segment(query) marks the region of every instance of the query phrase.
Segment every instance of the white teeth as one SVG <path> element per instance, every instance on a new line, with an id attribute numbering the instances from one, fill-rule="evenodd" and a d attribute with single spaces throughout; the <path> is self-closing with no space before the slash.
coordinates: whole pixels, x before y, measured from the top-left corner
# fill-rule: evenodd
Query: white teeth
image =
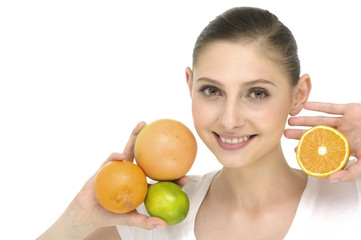
<path id="1" fill-rule="evenodd" d="M 246 136 L 238 138 L 227 139 L 223 137 L 220 136 L 221 141 L 225 143 L 231 144 L 235 144 L 240 143 L 246 141 L 250 138 L 250 136 Z"/>

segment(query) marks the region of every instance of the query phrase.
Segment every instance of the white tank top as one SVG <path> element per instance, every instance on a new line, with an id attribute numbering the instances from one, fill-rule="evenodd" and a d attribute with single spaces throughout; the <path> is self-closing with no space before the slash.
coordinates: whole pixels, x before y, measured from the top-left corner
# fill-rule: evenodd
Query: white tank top
<path id="1" fill-rule="evenodd" d="M 361 177 L 355 180 L 347 183 L 340 182 L 331 184 L 325 179 L 316 178 L 309 176 L 306 187 L 303 193 L 293 222 L 285 238 L 286 240 L 311 239 L 336 239 L 361 240 Z M 190 200 L 190 209 L 187 217 L 179 224 L 160 229 L 147 230 L 136 227 L 124 226 L 117 226 L 118 231 L 123 240 L 195 240 L 194 228 L 196 215 L 199 208 L 207 192 L 211 182 L 218 171 L 216 171 L 200 176 L 188 176 L 188 182 L 184 188 L 188 195 Z M 138 208 L 138 212 L 148 215 L 143 204 Z"/>

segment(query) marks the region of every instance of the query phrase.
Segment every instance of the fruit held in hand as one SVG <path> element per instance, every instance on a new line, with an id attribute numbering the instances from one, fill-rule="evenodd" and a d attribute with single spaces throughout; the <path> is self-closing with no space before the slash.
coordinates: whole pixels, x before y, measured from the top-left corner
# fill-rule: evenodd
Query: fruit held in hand
<path id="1" fill-rule="evenodd" d="M 147 195 L 144 202 L 147 212 L 152 216 L 161 218 L 166 221 L 168 225 L 175 225 L 184 220 L 188 213 L 189 209 L 189 200 L 187 194 L 183 191 L 181 187 L 173 182 L 163 181 L 155 184 L 149 187 Z"/>
<path id="2" fill-rule="evenodd" d="M 327 126 L 320 125 L 312 128 L 305 132 L 300 139 L 296 153 L 297 160 L 302 170 L 309 175 L 316 177 L 327 177 L 333 173 L 342 169 L 345 167 L 349 159 L 350 153 L 350 149 L 349 142 L 343 134 L 334 128 Z"/>
<path id="3" fill-rule="evenodd" d="M 97 174 L 94 187 L 95 189 L 95 195 L 98 202 L 106 209 L 115 213 L 126 213 L 131 211 L 138 207 L 144 200 L 146 195 L 148 186 L 145 174 L 138 166 L 128 161 L 111 161 L 102 167 Z"/>
<path id="4" fill-rule="evenodd" d="M 136 163 L 140 166 L 147 176 L 155 180 L 173 180 L 178 179 L 186 174 L 190 169 L 194 162 L 197 151 L 197 145 L 195 137 L 189 129 L 182 123 L 178 121 L 169 119 L 160 119 L 145 126 L 140 132 L 136 139 L 134 148 L 134 152 Z"/>

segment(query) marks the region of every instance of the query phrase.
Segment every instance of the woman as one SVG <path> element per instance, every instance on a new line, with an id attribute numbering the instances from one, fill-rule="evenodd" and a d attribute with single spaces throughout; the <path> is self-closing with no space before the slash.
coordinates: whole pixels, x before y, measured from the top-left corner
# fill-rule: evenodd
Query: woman
<path id="1" fill-rule="evenodd" d="M 178 182 L 188 194 L 191 202 L 191 209 L 186 219 L 178 225 L 167 227 L 163 220 L 145 215 L 144 207 L 138 208 L 139 213 L 135 211 L 127 214 L 111 214 L 97 204 L 93 190 L 94 176 L 89 180 L 57 222 L 38 239 L 84 239 L 138 239 L 322 239 L 334 239 L 338 238 L 357 239 L 361 236 L 360 226 L 361 222 L 360 202 L 361 190 L 361 169 L 358 163 L 329 177 L 329 182 L 345 181 L 349 183 L 330 184 L 326 181 L 309 177 L 302 172 L 289 167 L 283 154 L 280 140 L 283 133 L 290 138 L 300 138 L 301 130 L 284 130 L 288 115 L 295 116 L 304 108 L 312 110 L 344 115 L 343 117 L 325 118 L 308 118 L 294 117 L 289 120 L 290 125 L 310 126 L 318 124 L 325 124 L 338 128 L 350 139 L 352 155 L 359 157 L 361 147 L 359 119 L 361 108 L 359 104 L 340 105 L 316 103 L 306 103 L 312 86 L 308 74 L 300 76 L 300 69 L 296 43 L 290 31 L 272 14 L 264 10 L 253 8 L 234 8 L 220 15 L 205 28 L 197 39 L 193 54 L 193 67 L 186 69 L 186 78 L 192 100 L 193 117 L 196 130 L 200 137 L 221 163 L 223 169 L 201 176 L 182 177 Z M 134 130 L 122 154 L 114 153 L 106 160 L 124 160 L 133 161 L 133 147 L 136 136 L 145 123 L 139 123 Z"/>

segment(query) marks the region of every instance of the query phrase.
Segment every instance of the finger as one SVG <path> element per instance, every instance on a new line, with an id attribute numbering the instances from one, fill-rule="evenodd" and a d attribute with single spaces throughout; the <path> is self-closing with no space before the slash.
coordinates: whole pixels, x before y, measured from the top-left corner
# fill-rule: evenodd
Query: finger
<path id="1" fill-rule="evenodd" d="M 173 181 L 173 182 L 177 184 L 181 187 L 183 188 L 186 184 L 188 181 L 188 177 L 186 176 L 184 176 L 178 179 Z M 156 182 L 148 183 L 148 187 L 149 187 L 157 182 L 155 181 Z"/>
<path id="2" fill-rule="evenodd" d="M 175 183 L 176 183 L 183 188 L 186 184 L 188 181 L 188 177 L 186 176 L 184 176 L 180 178 L 175 181 Z"/>
<path id="3" fill-rule="evenodd" d="M 124 149 L 124 154 L 125 160 L 130 161 L 132 162 L 134 159 L 134 146 L 136 138 L 142 128 L 146 125 L 145 122 L 139 122 L 133 130 L 127 143 Z"/>
<path id="4" fill-rule="evenodd" d="M 332 183 L 333 182 L 343 181 L 344 182 L 348 182 L 353 180 L 360 176 L 361 176 L 361 162 L 359 161 L 357 161 L 357 162 L 345 169 L 340 171 L 336 172 L 329 176 L 328 181 Z"/>
<path id="5" fill-rule="evenodd" d="M 342 117 L 335 117 L 317 116 L 300 116 L 296 117 L 290 117 L 288 121 L 288 124 L 291 126 L 308 126 L 312 127 L 318 125 L 325 125 L 336 128 L 341 118 Z"/>
<path id="6" fill-rule="evenodd" d="M 339 171 L 338 171 L 332 174 L 328 177 L 328 182 L 333 183 L 339 182 L 341 178 L 343 178 L 346 174 L 347 176 L 347 174 L 346 170 L 341 170 Z"/>
<path id="7" fill-rule="evenodd" d="M 304 108 L 307 110 L 322 112 L 330 114 L 343 115 L 345 111 L 346 105 L 344 104 L 325 103 L 323 102 L 307 102 L 304 104 Z"/>
<path id="8" fill-rule="evenodd" d="M 127 219 L 125 220 L 127 225 L 140 227 L 146 229 L 150 230 L 156 228 L 166 227 L 167 225 L 166 221 L 156 217 L 149 217 L 145 215 L 140 214 L 136 211 L 129 212 L 126 216 Z"/>
<path id="9" fill-rule="evenodd" d="M 300 139 L 303 134 L 306 130 L 307 129 L 301 130 L 303 129 L 286 129 L 284 132 L 284 136 L 289 139 Z"/>
<path id="10" fill-rule="evenodd" d="M 109 156 L 101 165 L 98 169 L 87 182 L 83 187 L 83 189 L 88 188 L 89 188 L 89 185 L 92 185 L 95 180 L 95 177 L 99 171 L 100 171 L 103 166 L 109 162 L 113 161 L 111 160 L 116 160 L 120 161 L 124 160 L 124 154 L 115 152 L 114 152 L 109 155 Z"/>
<path id="11" fill-rule="evenodd" d="M 122 153 L 112 152 L 114 153 L 111 153 L 107 159 L 102 163 L 101 167 L 107 163 L 113 160 L 121 161 L 124 160 L 124 154 Z"/>

